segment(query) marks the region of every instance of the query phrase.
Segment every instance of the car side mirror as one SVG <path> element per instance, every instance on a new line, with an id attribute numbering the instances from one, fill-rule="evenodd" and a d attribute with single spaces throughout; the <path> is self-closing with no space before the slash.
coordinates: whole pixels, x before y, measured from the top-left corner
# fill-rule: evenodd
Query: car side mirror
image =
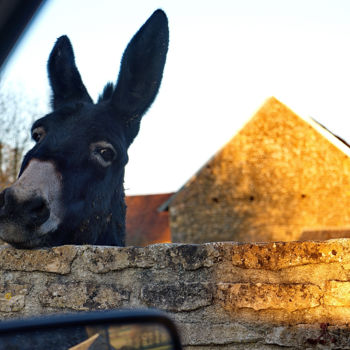
<path id="1" fill-rule="evenodd" d="M 110 350 L 114 349 L 123 350 L 144 349 L 181 350 L 181 343 L 174 323 L 163 313 L 150 310 L 128 310 L 124 311 L 106 311 L 70 314 L 49 316 L 27 319 L 0 322 L 0 349 L 23 349 L 80 350 Z"/>

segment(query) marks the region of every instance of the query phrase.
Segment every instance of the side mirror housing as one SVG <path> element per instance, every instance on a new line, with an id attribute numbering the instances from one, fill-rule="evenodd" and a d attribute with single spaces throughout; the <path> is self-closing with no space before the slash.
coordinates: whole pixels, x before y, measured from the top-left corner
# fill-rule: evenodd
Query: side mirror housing
<path id="1" fill-rule="evenodd" d="M 116 311 L 108 311 L 92 312 L 47 316 L 35 318 L 0 322 L 0 349 L 31 349 L 94 350 L 121 349 L 125 350 L 140 349 L 154 349 L 181 350 L 181 345 L 178 333 L 174 324 L 165 314 L 154 310 L 134 310 Z"/>

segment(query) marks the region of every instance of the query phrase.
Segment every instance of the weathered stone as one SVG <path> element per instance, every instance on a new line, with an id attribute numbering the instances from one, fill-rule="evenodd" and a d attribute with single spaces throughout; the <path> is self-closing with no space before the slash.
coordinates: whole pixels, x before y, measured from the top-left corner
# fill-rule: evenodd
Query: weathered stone
<path id="1" fill-rule="evenodd" d="M 150 268 L 157 265 L 157 268 L 165 268 L 169 266 L 186 270 L 196 270 L 203 267 L 209 267 L 213 265 L 212 257 L 208 255 L 209 249 L 204 245 L 165 244 L 155 244 L 144 248 L 132 247 L 121 248 L 115 247 L 92 247 L 83 252 L 85 262 L 89 267 L 90 271 L 97 273 L 104 273 L 112 271 L 122 270 L 128 268 Z"/>
<path id="2" fill-rule="evenodd" d="M 261 341 L 264 339 L 264 332 L 257 327 L 248 326 L 235 322 L 219 324 L 212 324 L 204 321 L 200 323 L 185 323 L 181 324 L 182 344 L 186 346 L 189 345 L 206 345 L 215 344 L 219 345 L 235 343 L 249 343 Z M 203 329 L 205 329 L 207 336 L 203 338 Z"/>
<path id="3" fill-rule="evenodd" d="M 337 262 L 350 263 L 350 239 L 341 239 L 339 240 L 331 240 L 324 242 L 315 242 L 311 241 L 303 242 L 279 242 L 248 244 L 237 244 L 232 246 L 232 265 L 248 269 L 254 269 L 277 270 L 308 264 L 333 263 Z"/>
<path id="4" fill-rule="evenodd" d="M 232 324 L 217 324 L 217 329 L 209 324 L 184 324 L 181 329 L 182 337 L 182 343 L 186 349 L 191 349 L 195 350 L 200 349 L 206 350 L 211 349 L 292 349 L 350 349 L 350 331 L 347 326 L 337 327 L 332 327 L 325 323 L 313 325 L 303 324 L 292 326 L 280 326 L 245 324 L 230 323 Z M 203 344 L 203 327 L 207 330 L 208 335 L 205 340 L 209 340 L 207 344 Z M 199 336 L 197 340 L 197 333 Z"/>
<path id="5" fill-rule="evenodd" d="M 259 283 L 255 284 L 251 283 L 241 283 L 229 284 L 221 283 L 218 285 L 219 297 L 222 302 L 225 309 L 231 309 L 250 308 L 254 310 L 273 309 L 282 309 L 286 312 L 291 312 L 302 309 L 310 309 L 320 305 L 321 303 L 322 294 L 321 290 L 318 286 L 303 284 L 265 284 Z"/>
<path id="6" fill-rule="evenodd" d="M 290 283 L 319 285 L 322 288 L 326 280 L 331 280 L 348 281 L 350 277 L 350 271 L 341 263 L 322 264 L 311 264 L 291 267 L 279 270 L 270 270 L 242 268 L 226 264 L 221 264 L 215 268 L 216 281 L 217 280 L 228 283 L 262 283 L 283 284 Z"/>
<path id="7" fill-rule="evenodd" d="M 152 255 L 148 253 L 147 248 L 128 247 L 124 248 L 116 247 L 106 247 L 94 246 L 84 251 L 83 255 L 85 262 L 89 269 L 91 271 L 95 273 L 104 273 L 112 271 L 122 270 L 131 267 L 148 268 L 153 266 L 154 262 Z"/>
<path id="8" fill-rule="evenodd" d="M 2 270 L 23 271 L 31 272 L 32 271 L 41 271 L 62 274 L 70 273 L 71 265 L 80 248 L 75 246 L 63 246 L 50 249 L 28 250 L 15 249 L 8 246 L 0 246 L 0 267 Z"/>
<path id="9" fill-rule="evenodd" d="M 348 324 L 350 317 L 350 267 L 349 254 L 350 240 L 343 239 L 324 242 L 305 242 L 241 244 L 230 242 L 199 245 L 167 244 L 154 245 L 143 248 L 97 247 L 86 246 L 45 249 L 36 251 L 1 248 L 2 273 L 0 277 L 0 319 L 20 317 L 43 313 L 105 309 L 125 307 L 149 307 L 167 310 L 181 329 L 184 343 L 187 349 L 277 349 L 281 348 L 298 349 L 317 348 L 346 349 L 350 343 Z M 41 265 L 38 260 L 42 257 L 54 264 L 50 267 Z M 35 257 L 35 263 L 26 263 L 31 257 Z M 59 251 L 69 256 L 59 257 Z"/>
<path id="10" fill-rule="evenodd" d="M 141 287 L 141 300 L 148 306 L 149 306 L 165 310 L 178 311 L 188 311 L 197 309 L 211 304 L 213 299 L 213 294 L 211 288 L 208 284 L 198 283 L 185 283 L 181 282 L 173 284 L 169 284 L 165 282 L 154 283 Z"/>
<path id="11" fill-rule="evenodd" d="M 310 348 L 333 349 L 350 349 L 350 331 L 348 327 L 333 327 L 325 323 L 313 325 L 301 324 L 293 326 L 285 326 L 273 327 L 269 330 L 268 328 L 266 332 L 265 343 L 276 345 L 283 347 L 288 347 L 292 346 L 301 349 Z"/>
<path id="12" fill-rule="evenodd" d="M 23 284 L 10 283 L 6 283 L 0 287 L 0 311 L 5 312 L 16 312 L 23 309 L 25 305 L 25 297 L 29 292 L 29 285 Z"/>
<path id="13" fill-rule="evenodd" d="M 79 282 L 81 283 L 67 283 L 63 284 L 53 283 L 48 285 L 39 295 L 39 299 L 42 305 L 55 308 L 79 310 L 111 309 L 121 306 L 123 300 L 129 300 L 129 292 L 124 290 L 119 289 L 115 285 L 109 284 L 104 285 Z"/>
<path id="14" fill-rule="evenodd" d="M 167 245 L 167 249 L 166 253 L 168 260 L 166 266 L 172 265 L 172 266 L 186 270 L 196 270 L 203 267 L 210 267 L 214 264 L 212 260 L 208 254 L 208 248 L 204 245 L 195 245 L 175 244 Z"/>
<path id="15" fill-rule="evenodd" d="M 281 349 L 285 350 L 285 347 L 281 348 L 283 347 L 272 345 L 267 345 L 260 342 L 254 343 L 256 342 L 253 343 L 242 343 L 244 344 L 233 343 L 226 345 L 210 345 L 190 346 L 186 346 L 185 345 L 184 350 L 276 350 Z M 300 348 L 289 347 L 286 349 L 291 350 L 296 350 Z"/>
<path id="16" fill-rule="evenodd" d="M 327 281 L 325 286 L 324 299 L 324 304 L 326 305 L 339 307 L 337 306 L 343 306 L 350 307 L 350 282 L 328 281 Z"/>

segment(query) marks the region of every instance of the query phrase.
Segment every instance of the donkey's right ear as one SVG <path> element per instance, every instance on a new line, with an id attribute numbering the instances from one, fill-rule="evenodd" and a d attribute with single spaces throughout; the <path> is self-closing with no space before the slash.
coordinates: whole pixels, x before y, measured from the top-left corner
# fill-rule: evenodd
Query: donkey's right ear
<path id="1" fill-rule="evenodd" d="M 53 93 L 51 104 L 54 110 L 55 109 L 69 102 L 79 101 L 92 102 L 92 100 L 87 91 L 83 83 L 79 72 L 75 64 L 75 60 L 71 42 L 67 36 L 61 36 L 56 42 L 49 57 L 48 64 L 48 74 L 50 83 Z"/>

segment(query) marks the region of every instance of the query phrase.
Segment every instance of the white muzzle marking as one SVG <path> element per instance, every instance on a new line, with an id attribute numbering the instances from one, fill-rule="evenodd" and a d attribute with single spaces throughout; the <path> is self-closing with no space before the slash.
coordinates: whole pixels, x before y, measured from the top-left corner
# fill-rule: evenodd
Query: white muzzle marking
<path id="1" fill-rule="evenodd" d="M 41 235 L 45 234 L 56 229 L 62 220 L 62 216 L 63 210 L 61 201 L 62 187 L 62 176 L 57 171 L 53 163 L 49 161 L 40 161 L 36 159 L 32 159 L 20 177 L 11 187 L 17 200 L 20 202 L 29 200 L 35 197 L 40 197 L 44 199 L 50 211 L 50 215 L 47 221 L 40 226 L 37 232 Z"/>

